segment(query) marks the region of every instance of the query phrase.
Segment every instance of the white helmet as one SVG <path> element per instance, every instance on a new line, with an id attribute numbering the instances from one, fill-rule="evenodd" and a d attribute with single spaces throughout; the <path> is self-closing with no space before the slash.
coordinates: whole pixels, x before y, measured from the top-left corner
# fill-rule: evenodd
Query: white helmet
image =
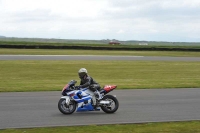
<path id="1" fill-rule="evenodd" d="M 85 75 L 87 75 L 87 69 L 83 68 L 81 68 L 78 72 L 79 78 L 82 78 L 80 79 L 84 78 Z"/>

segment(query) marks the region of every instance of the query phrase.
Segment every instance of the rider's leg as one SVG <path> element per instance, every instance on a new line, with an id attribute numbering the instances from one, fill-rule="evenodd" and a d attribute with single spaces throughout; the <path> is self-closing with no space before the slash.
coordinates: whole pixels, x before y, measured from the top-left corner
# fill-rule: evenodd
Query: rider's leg
<path id="1" fill-rule="evenodd" d="M 96 106 L 96 96 L 94 95 L 92 95 L 93 106 Z"/>
<path id="2" fill-rule="evenodd" d="M 94 108 L 96 108 L 97 104 L 97 100 L 95 99 L 97 99 L 95 91 L 96 93 L 97 89 L 96 88 L 93 84 L 92 87 L 91 85 L 89 89 L 93 92 L 92 99 Z"/>

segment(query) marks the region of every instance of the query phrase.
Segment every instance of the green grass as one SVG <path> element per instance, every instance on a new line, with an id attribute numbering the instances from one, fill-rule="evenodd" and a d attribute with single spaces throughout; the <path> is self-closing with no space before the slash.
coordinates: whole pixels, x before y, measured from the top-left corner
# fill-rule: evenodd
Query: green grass
<path id="1" fill-rule="evenodd" d="M 100 126 L 94 125 L 86 126 L 66 127 L 57 127 L 41 128 L 13 129 L 0 130 L 0 133 L 200 133 L 200 121 L 193 121 L 189 122 L 173 122 L 159 123 L 155 123 L 137 124 L 117 125 L 106 125 Z"/>
<path id="2" fill-rule="evenodd" d="M 60 50 L 42 49 L 0 49 L 0 54 L 3 55 L 3 54 L 6 55 L 12 54 L 15 55 L 117 55 L 134 56 L 172 56 L 176 57 L 180 56 L 185 57 L 200 57 L 200 52 L 187 52 L 163 51 L 123 51 L 105 50 Z"/>
<path id="3" fill-rule="evenodd" d="M 118 89 L 133 89 L 146 88 L 144 89 L 153 88 L 200 88 L 200 72 L 199 70 L 200 66 L 200 62 L 183 62 L 147 61 L 0 61 L 0 92 L 23 91 L 48 91 L 61 90 L 68 81 L 72 79 L 79 80 L 78 77 L 77 72 L 82 66 L 88 69 L 90 75 L 94 77 L 102 86 L 106 84 L 114 84 L 118 85 Z"/>

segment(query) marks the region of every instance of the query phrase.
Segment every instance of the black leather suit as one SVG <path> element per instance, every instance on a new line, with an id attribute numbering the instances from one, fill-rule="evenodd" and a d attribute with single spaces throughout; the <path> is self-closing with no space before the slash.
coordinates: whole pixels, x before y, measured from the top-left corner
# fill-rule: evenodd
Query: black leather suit
<path id="1" fill-rule="evenodd" d="M 88 75 L 87 76 L 87 77 L 83 79 L 81 79 L 80 86 L 80 88 L 85 88 L 89 87 L 89 89 L 93 91 L 93 92 L 97 90 L 95 89 L 100 90 L 100 86 L 93 78 Z"/>

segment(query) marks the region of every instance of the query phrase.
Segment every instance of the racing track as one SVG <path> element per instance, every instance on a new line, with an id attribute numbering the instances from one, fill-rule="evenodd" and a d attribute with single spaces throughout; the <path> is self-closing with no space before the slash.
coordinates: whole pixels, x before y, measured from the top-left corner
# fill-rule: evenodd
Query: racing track
<path id="1" fill-rule="evenodd" d="M 4 93 L 0 93 L 0 129 L 9 128 L 41 127 L 58 126 L 90 125 L 103 124 L 131 123 L 157 122 L 172 121 L 181 121 L 196 120 L 200 120 L 200 112 L 199 114 L 200 106 L 200 88 L 196 89 L 161 89 L 139 90 L 117 90 L 110 93 L 117 95 L 120 104 L 119 108 L 117 112 L 113 114 L 106 114 L 102 111 L 92 112 L 85 112 L 75 113 L 71 115 L 64 115 L 60 113 L 57 107 L 57 103 L 60 97 L 60 92 L 42 92 Z"/>
<path id="2" fill-rule="evenodd" d="M 131 61 L 138 60 L 143 60 L 160 61 L 200 61 L 200 57 L 170 57 L 148 56 L 115 56 L 97 55 L 0 55 L 0 60 L 133 60 Z"/>
<path id="3" fill-rule="evenodd" d="M 83 125 L 106 124 L 129 123 L 159 122 L 170 121 L 177 121 L 200 120 L 200 116 L 199 112 L 200 108 L 200 88 L 190 88 L 186 89 L 152 89 L 144 90 L 146 89 L 136 90 L 114 90 L 111 94 L 116 94 L 120 104 L 119 108 L 117 112 L 113 114 L 105 114 L 103 111 L 75 113 L 71 115 L 65 115 L 61 114 L 57 108 L 57 103 L 61 95 L 59 94 L 62 92 L 28 92 L 6 93 L 0 93 L 0 129 L 11 128 L 43 127 L 56 126 L 66 126 Z M 112 57 L 100 56 L 89 56 L 89 60 L 97 60 L 104 58 L 108 59 L 119 60 L 121 59 L 126 60 L 168 60 L 179 61 L 177 60 L 186 61 L 200 61 L 200 58 L 186 57 L 188 58 L 182 57 L 136 57 L 130 56 L 126 58 L 125 57 L 111 56 Z M 56 60 L 69 57 L 74 60 L 82 58 L 87 59 L 87 56 L 82 57 L 82 56 L 40 56 L 11 56 L 13 55 L 4 56 L 0 55 L 0 60 L 36 60 L 40 59 L 45 60 Z M 93 58 L 97 57 L 97 59 Z"/>

